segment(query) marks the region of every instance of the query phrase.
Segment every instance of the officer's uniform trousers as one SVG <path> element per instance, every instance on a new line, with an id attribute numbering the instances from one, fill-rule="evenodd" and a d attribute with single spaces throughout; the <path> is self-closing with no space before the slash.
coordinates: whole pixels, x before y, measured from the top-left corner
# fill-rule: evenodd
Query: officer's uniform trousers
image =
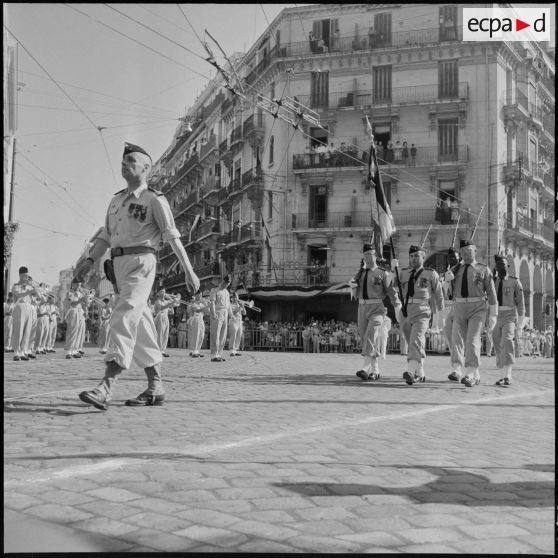
<path id="1" fill-rule="evenodd" d="M 227 335 L 228 315 L 228 310 L 226 307 L 216 306 L 215 311 L 216 319 L 211 316 L 210 323 L 210 340 L 211 346 L 210 348 L 211 356 L 219 356 L 225 344 Z"/>
<path id="2" fill-rule="evenodd" d="M 188 328 L 187 322 L 180 322 L 182 323 L 178 326 L 177 335 L 177 347 L 182 349 L 186 349 L 187 347 L 187 326 Z M 186 327 L 183 326 L 185 325 Z"/>
<path id="3" fill-rule="evenodd" d="M 29 352 L 29 343 L 31 328 L 32 306 L 30 302 L 18 301 L 15 305 L 13 311 L 13 329 L 12 338 L 13 348 L 16 356 L 21 356 Z"/>
<path id="4" fill-rule="evenodd" d="M 3 321 L 4 329 L 4 347 L 7 351 L 12 349 L 13 321 L 13 314 L 12 316 L 13 309 L 11 309 L 8 314 L 4 316 L 4 323 Z"/>
<path id="5" fill-rule="evenodd" d="M 193 315 L 188 320 L 188 349 L 194 353 L 198 354 L 202 347 L 205 335 L 205 324 L 203 318 L 203 311 L 194 311 Z"/>
<path id="6" fill-rule="evenodd" d="M 363 300 L 359 300 L 358 315 L 357 321 L 359 334 L 362 343 L 361 356 L 368 357 L 377 358 L 380 354 L 379 340 L 380 330 L 383 326 L 384 318 L 386 311 L 382 300 L 378 299 L 375 301 L 368 299 L 366 305 Z"/>
<path id="7" fill-rule="evenodd" d="M 98 345 L 100 350 L 108 350 L 110 330 L 110 317 L 102 318 L 101 319 L 99 330 L 99 336 Z"/>
<path id="8" fill-rule="evenodd" d="M 454 319 L 452 331 L 452 338 L 453 350 L 451 353 L 452 364 L 458 364 L 467 368 L 477 368 L 480 366 L 481 344 L 481 335 L 486 320 L 487 310 L 487 305 L 485 299 L 477 302 L 462 302 L 454 301 Z"/>
<path id="9" fill-rule="evenodd" d="M 80 327 L 81 321 L 81 310 L 79 304 L 70 307 L 66 313 L 65 318 L 67 324 L 64 350 L 72 354 L 76 353 L 79 348 L 79 344 L 81 340 L 81 331 Z"/>
<path id="10" fill-rule="evenodd" d="M 155 278 L 156 258 L 152 252 L 143 254 L 130 254 L 114 258 L 114 268 L 117 284 L 120 292 L 116 297 L 115 306 L 112 312 L 109 339 L 109 349 L 105 357 L 106 362 L 115 361 L 122 368 L 127 369 L 131 367 L 133 360 L 140 368 L 149 368 L 155 372 L 148 374 L 149 385 L 146 394 L 157 395 L 162 393 L 161 377 L 157 365 L 162 362 L 162 355 L 157 340 L 157 333 L 151 311 L 148 305 L 148 298 Z"/>
<path id="11" fill-rule="evenodd" d="M 58 313 L 54 312 L 50 314 L 49 328 L 49 332 L 47 344 L 47 348 L 53 350 L 56 340 L 57 330 L 58 325 L 57 320 L 57 314 Z"/>
<path id="12" fill-rule="evenodd" d="M 170 324 L 168 315 L 168 311 L 166 308 L 159 311 L 155 317 L 154 321 L 157 334 L 157 340 L 159 347 L 162 352 L 166 351 L 168 345 Z"/>
<path id="13" fill-rule="evenodd" d="M 229 350 L 232 352 L 238 351 L 240 347 L 240 341 L 241 343 L 243 325 L 242 320 L 242 313 L 234 314 L 229 321 Z"/>
<path id="14" fill-rule="evenodd" d="M 426 333 L 431 315 L 431 309 L 427 299 L 422 303 L 413 303 L 409 301 L 407 308 L 407 317 L 402 320 L 401 329 L 406 340 L 408 347 L 407 360 L 420 362 L 426 358 L 425 348 L 426 344 Z"/>
<path id="15" fill-rule="evenodd" d="M 449 309 L 449 310 L 446 316 L 443 330 L 447 344 L 450 354 L 450 362 L 452 362 L 452 354 L 453 348 L 452 335 L 454 316 L 454 309 L 452 300 L 445 300 L 445 304 Z"/>
<path id="16" fill-rule="evenodd" d="M 28 348 L 28 352 L 34 351 L 36 344 L 37 338 L 38 320 L 37 307 L 34 303 L 31 306 L 31 311 L 30 330 Z"/>
<path id="17" fill-rule="evenodd" d="M 500 306 L 496 325 L 492 333 L 496 358 L 496 366 L 499 368 L 515 363 L 515 347 L 514 342 L 517 317 L 517 312 L 515 307 L 504 307 Z"/>

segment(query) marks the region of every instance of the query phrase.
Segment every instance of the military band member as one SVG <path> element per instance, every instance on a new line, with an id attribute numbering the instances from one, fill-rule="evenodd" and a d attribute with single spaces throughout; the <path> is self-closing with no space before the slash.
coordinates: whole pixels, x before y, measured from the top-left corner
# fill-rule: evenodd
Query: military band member
<path id="1" fill-rule="evenodd" d="M 31 359 L 36 359 L 35 347 L 36 345 L 37 323 L 38 323 L 37 316 L 37 310 L 39 302 L 38 293 L 31 296 L 31 312 L 30 327 L 29 344 L 27 353 L 27 357 Z"/>
<path id="2" fill-rule="evenodd" d="M 81 288 L 81 283 L 75 277 L 71 283 L 71 287 L 68 293 L 67 298 L 69 306 L 64 317 L 66 324 L 65 344 L 64 349 L 66 352 L 66 359 L 77 358 L 82 358 L 79 349 L 83 332 L 82 327 L 82 316 L 83 312 L 82 303 L 86 303 L 86 294 Z"/>
<path id="3" fill-rule="evenodd" d="M 15 305 L 14 303 L 13 292 L 8 292 L 7 299 L 4 303 L 4 352 L 13 352 L 12 344 L 13 330 L 13 310 Z"/>
<path id="4" fill-rule="evenodd" d="M 115 194 L 108 207 L 104 228 L 97 238 L 87 258 L 76 272 L 76 276 L 84 276 L 110 246 L 114 278 L 118 294 L 111 318 L 109 350 L 105 356 L 106 366 L 104 378 L 95 390 L 80 392 L 79 399 L 105 411 L 112 396 L 112 389 L 122 370 L 130 368 L 133 360 L 144 367 L 148 382 L 147 389 L 134 399 L 126 400 L 126 406 L 163 405 L 164 397 L 160 366 L 162 361 L 161 351 L 157 343 L 154 321 L 148 306 L 148 298 L 155 279 L 157 259 L 155 253 L 161 239 L 170 244 L 184 271 L 187 286 L 195 291 L 199 288 L 199 282 L 181 242 L 169 204 L 164 195 L 146 184 L 152 166 L 151 156 L 141 147 L 126 143 L 121 166 L 121 173 L 128 187 Z"/>
<path id="5" fill-rule="evenodd" d="M 239 352 L 243 329 L 243 318 L 246 314 L 245 306 L 240 303 L 239 298 L 236 292 L 233 292 L 231 296 L 231 308 L 229 324 L 229 340 L 230 356 L 242 356 Z"/>
<path id="6" fill-rule="evenodd" d="M 378 267 L 376 250 L 372 244 L 363 244 L 363 260 L 361 264 L 361 268 L 349 282 L 354 297 L 358 299 L 358 330 L 362 345 L 361 355 L 363 359 L 360 369 L 355 374 L 363 380 L 375 381 L 380 378 L 379 362 L 380 350 L 378 339 L 387 311 L 383 303 L 384 298 L 388 296 L 397 311 L 402 307 L 394 285 L 393 276 L 390 272 Z"/>
<path id="7" fill-rule="evenodd" d="M 37 294 L 37 290 L 30 284 L 27 267 L 23 266 L 19 268 L 19 281 L 13 285 L 12 292 L 14 301 L 13 318 L 13 334 L 12 341 L 15 354 L 12 360 L 19 361 L 21 360 L 28 361 L 29 348 L 31 328 L 32 306 L 31 301 L 33 296 Z"/>
<path id="8" fill-rule="evenodd" d="M 444 306 L 443 293 L 438 274 L 434 269 L 424 267 L 426 253 L 423 247 L 411 245 L 409 251 L 410 268 L 405 268 L 400 271 L 400 279 L 404 300 L 403 305 L 407 311 L 407 317 L 403 317 L 399 311 L 398 322 L 401 317 L 401 330 L 407 341 L 408 346 L 407 369 L 403 374 L 403 378 L 408 385 L 412 385 L 416 382 L 426 382 L 424 367 L 426 340 L 426 333 L 432 315 L 443 310 Z M 398 264 L 397 259 L 391 263 L 393 268 Z"/>
<path id="9" fill-rule="evenodd" d="M 187 318 L 183 315 L 177 327 L 177 348 L 183 349 L 187 349 L 187 333 L 188 329 Z"/>
<path id="10" fill-rule="evenodd" d="M 492 274 L 487 266 L 476 261 L 476 246 L 472 240 L 461 240 L 460 245 L 460 254 L 463 261 L 451 270 L 454 275 L 452 288 L 454 295 L 454 321 L 452 333 L 453 350 L 452 355 L 452 373 L 447 377 L 453 381 L 459 381 L 468 387 L 472 387 L 480 383 L 480 376 L 479 372 L 481 347 L 481 335 L 486 318 L 486 298 L 488 298 L 489 326 L 492 330 L 496 323 L 498 311 L 496 295 Z M 466 370 L 466 375 L 461 378 L 463 366 Z"/>
<path id="11" fill-rule="evenodd" d="M 48 301 L 45 297 L 44 301 L 39 301 L 37 309 L 37 321 L 36 344 L 36 354 L 46 354 L 46 346 L 50 329 L 50 323 L 49 318 L 50 318 Z"/>
<path id="12" fill-rule="evenodd" d="M 190 351 L 190 356 L 194 358 L 205 357 L 200 351 L 204 342 L 205 330 L 204 314 L 209 311 L 209 302 L 203 299 L 201 289 L 193 295 L 193 301 L 187 307 L 188 321 L 187 319 L 188 329 L 188 348 Z"/>
<path id="13" fill-rule="evenodd" d="M 524 322 L 525 308 L 523 288 L 520 282 L 517 278 L 508 275 L 508 261 L 504 256 L 495 255 L 497 277 L 495 281 L 495 289 L 497 294 L 498 314 L 496 325 L 493 331 L 493 337 L 497 368 L 503 369 L 505 376 L 497 381 L 495 385 L 508 386 L 512 384 L 512 367 L 515 362 L 515 349 L 514 342 L 516 327 L 521 328 Z"/>
<path id="14" fill-rule="evenodd" d="M 110 299 L 106 296 L 102 301 L 105 305 L 100 309 L 99 320 L 99 337 L 98 341 L 99 351 L 102 354 L 106 354 L 108 351 L 109 338 L 110 330 L 110 318 L 112 313 L 112 309 L 110 303 Z"/>
<path id="15" fill-rule="evenodd" d="M 226 341 L 228 321 L 230 314 L 230 294 L 228 288 L 230 286 L 231 280 L 229 275 L 225 275 L 220 284 L 216 287 L 211 289 L 209 296 L 210 322 L 210 342 L 211 362 L 224 362 L 225 360 L 221 354 Z"/>
<path id="16" fill-rule="evenodd" d="M 46 352 L 51 353 L 55 353 L 56 351 L 54 347 L 56 340 L 58 324 L 58 319 L 60 314 L 58 306 L 53 296 L 48 307 L 49 315 L 49 332 Z"/>
<path id="17" fill-rule="evenodd" d="M 155 316 L 154 321 L 157 334 L 157 338 L 160 349 L 164 357 L 169 357 L 170 355 L 166 352 L 168 344 L 170 326 L 169 313 L 174 311 L 171 309 L 176 305 L 174 299 L 166 295 L 166 289 L 160 289 L 157 294 L 154 305 L 154 312 Z"/>

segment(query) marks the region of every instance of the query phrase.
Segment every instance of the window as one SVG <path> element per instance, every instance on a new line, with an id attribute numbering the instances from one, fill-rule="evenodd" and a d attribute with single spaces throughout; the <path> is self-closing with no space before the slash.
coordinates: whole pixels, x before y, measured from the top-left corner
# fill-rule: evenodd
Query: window
<path id="1" fill-rule="evenodd" d="M 458 67 L 457 60 L 450 61 L 439 62 L 439 99 L 450 98 L 454 98 L 458 97 Z"/>
<path id="2" fill-rule="evenodd" d="M 458 149 L 457 144 L 458 118 L 452 118 L 450 119 L 442 119 L 438 120 L 439 157 L 438 158 L 439 162 L 452 162 L 457 160 Z"/>
<path id="3" fill-rule="evenodd" d="M 536 141 L 532 138 L 530 138 L 529 147 L 529 159 L 528 163 L 530 171 L 534 174 L 536 170 L 537 160 L 537 146 Z"/>
<path id="4" fill-rule="evenodd" d="M 311 72 L 311 85 L 310 106 L 311 108 L 326 107 L 328 106 L 329 96 L 329 74 L 328 70 L 323 72 Z"/>
<path id="5" fill-rule="evenodd" d="M 440 180 L 438 183 L 438 198 L 436 203 L 435 218 L 435 222 L 443 224 L 450 224 L 456 222 L 459 215 L 459 211 L 457 203 L 456 186 L 455 180 Z"/>
<path id="6" fill-rule="evenodd" d="M 439 33 L 440 41 L 453 41 L 457 40 L 457 6 L 441 6 L 439 12 L 439 23 L 440 21 Z"/>
<path id="7" fill-rule="evenodd" d="M 268 219 L 272 219 L 273 217 L 273 192 L 269 191 L 268 194 Z"/>
<path id="8" fill-rule="evenodd" d="M 373 99 L 379 101 L 389 101 L 391 98 L 391 88 L 392 66 L 382 66 L 373 68 Z"/>
<path id="9" fill-rule="evenodd" d="M 327 197 L 328 199 L 327 188 L 325 185 L 314 185 L 310 188 L 309 211 L 309 227 L 312 228 L 324 227 L 327 223 Z"/>
<path id="10" fill-rule="evenodd" d="M 311 49 L 312 53 L 317 53 L 330 52 L 333 45 L 332 41 L 335 31 L 339 26 L 338 19 L 325 19 L 314 21 L 312 30 L 315 40 L 314 44 L 311 44 Z M 323 46 L 325 49 L 320 49 L 320 41 L 323 41 Z"/>
<path id="11" fill-rule="evenodd" d="M 320 128 L 310 128 L 310 135 L 311 137 L 310 142 L 310 146 L 315 148 L 322 147 L 328 147 L 328 132 Z"/>
<path id="12" fill-rule="evenodd" d="M 274 160 L 274 136 L 271 136 L 269 144 L 269 160 L 268 162 L 270 165 L 273 164 Z"/>
<path id="13" fill-rule="evenodd" d="M 391 13 L 385 13 L 383 14 L 377 14 L 374 16 L 374 20 L 375 46 L 379 47 L 391 45 Z"/>

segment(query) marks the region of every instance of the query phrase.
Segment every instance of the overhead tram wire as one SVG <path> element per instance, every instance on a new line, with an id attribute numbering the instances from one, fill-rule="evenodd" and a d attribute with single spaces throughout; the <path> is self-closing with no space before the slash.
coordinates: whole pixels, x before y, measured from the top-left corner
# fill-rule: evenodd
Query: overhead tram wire
<path id="1" fill-rule="evenodd" d="M 187 16 L 183 10 L 180 4 L 177 3 L 176 5 L 179 9 L 183 15 L 187 22 L 190 26 L 192 30 L 200 42 L 203 44 L 203 42 L 195 29 L 195 28 L 191 23 Z"/>

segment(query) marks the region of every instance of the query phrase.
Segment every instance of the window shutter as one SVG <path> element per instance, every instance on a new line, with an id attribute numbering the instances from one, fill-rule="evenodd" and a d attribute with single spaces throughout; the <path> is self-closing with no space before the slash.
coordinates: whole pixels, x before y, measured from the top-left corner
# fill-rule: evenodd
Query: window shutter
<path id="1" fill-rule="evenodd" d="M 320 39 L 322 34 L 321 31 L 321 21 L 319 20 L 313 22 L 313 32 L 315 39 Z"/>

